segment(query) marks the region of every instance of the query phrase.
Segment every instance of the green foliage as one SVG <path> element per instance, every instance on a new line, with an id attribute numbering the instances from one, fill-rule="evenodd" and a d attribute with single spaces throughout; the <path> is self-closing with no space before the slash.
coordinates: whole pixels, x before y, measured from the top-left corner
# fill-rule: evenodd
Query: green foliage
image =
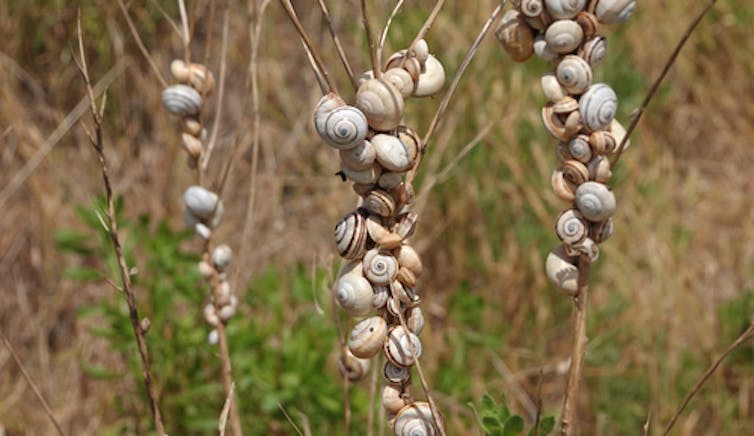
<path id="1" fill-rule="evenodd" d="M 483 396 L 479 411 L 472 403 L 468 403 L 469 407 L 473 410 L 477 423 L 488 436 L 513 436 L 523 434 L 525 425 L 524 419 L 520 416 L 511 413 L 507 405 L 505 397 L 502 396 L 500 405 L 491 396 L 487 394 Z M 553 430 L 555 423 L 554 417 L 550 416 L 546 416 L 541 419 L 538 429 L 536 425 L 527 432 L 527 436 L 542 435 L 547 435 Z"/>

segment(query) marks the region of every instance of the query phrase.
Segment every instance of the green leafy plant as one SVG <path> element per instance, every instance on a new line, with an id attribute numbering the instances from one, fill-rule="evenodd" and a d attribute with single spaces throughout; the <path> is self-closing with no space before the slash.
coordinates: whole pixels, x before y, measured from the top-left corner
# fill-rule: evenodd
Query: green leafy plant
<path id="1" fill-rule="evenodd" d="M 473 410 L 477 423 L 487 436 L 512 436 L 524 434 L 525 423 L 524 419 L 520 415 L 512 414 L 503 395 L 499 404 L 494 399 L 491 395 L 485 394 L 482 398 L 479 410 L 470 402 L 469 407 Z M 553 430 L 555 422 L 554 417 L 550 416 L 546 416 L 541 419 L 538 426 L 534 426 L 527 432 L 527 436 L 542 435 L 547 435 Z"/>

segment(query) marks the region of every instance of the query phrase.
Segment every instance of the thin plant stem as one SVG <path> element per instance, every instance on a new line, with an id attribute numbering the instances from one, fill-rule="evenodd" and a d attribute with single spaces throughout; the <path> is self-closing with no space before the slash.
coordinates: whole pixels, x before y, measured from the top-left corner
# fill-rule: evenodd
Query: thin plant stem
<path id="1" fill-rule="evenodd" d="M 573 333 L 571 353 L 571 361 L 561 417 L 561 436 L 571 436 L 575 434 L 575 426 L 577 422 L 578 397 L 581 381 L 587 340 L 586 329 L 588 294 L 588 285 L 591 262 L 588 256 L 583 254 L 579 256 L 578 265 L 579 273 L 577 293 L 574 297 L 574 308 Z"/>
<path id="2" fill-rule="evenodd" d="M 179 11 L 181 19 L 182 27 L 182 43 L 183 43 L 185 63 L 188 65 L 190 62 L 190 51 L 189 47 L 190 43 L 190 34 L 188 18 L 187 14 L 184 0 L 178 0 Z"/>
<path id="3" fill-rule="evenodd" d="M 168 22 L 177 34 L 181 38 L 181 30 L 177 24 L 173 19 L 164 9 L 157 0 L 150 0 L 150 3 L 157 8 L 157 9 Z"/>
<path id="4" fill-rule="evenodd" d="M 361 8 L 363 25 L 364 27 L 370 56 L 374 78 L 378 79 L 381 77 L 381 73 L 380 66 L 377 59 L 377 54 L 369 21 L 369 16 L 367 7 L 366 0 L 360 0 Z"/>
<path id="5" fill-rule="evenodd" d="M 377 61 L 379 65 L 382 65 L 382 53 L 389 29 L 393 20 L 400 10 L 403 4 L 404 0 L 398 0 L 387 20 L 379 39 L 377 47 Z"/>
<path id="6" fill-rule="evenodd" d="M 723 352 L 705 372 L 689 392 L 667 425 L 663 432 L 663 436 L 668 434 L 690 401 L 699 391 L 706 382 L 713 374 L 726 358 L 737 348 L 754 337 L 754 322 L 752 322 L 746 330 Z"/>
<path id="7" fill-rule="evenodd" d="M 207 33 L 207 39 L 205 42 L 203 60 L 204 65 L 209 65 L 210 51 L 212 48 L 213 37 L 213 33 L 210 28 Z M 210 0 L 209 7 L 210 9 L 208 18 L 206 23 L 214 23 L 216 8 L 216 3 L 214 0 Z M 226 13 L 227 15 L 227 8 Z M 222 30 L 225 31 L 225 29 Z"/>
<path id="8" fill-rule="evenodd" d="M 164 88 L 168 86 L 166 81 L 149 52 L 144 45 L 130 17 L 130 15 L 122 0 L 118 0 L 118 4 L 123 14 L 129 28 L 140 51 L 150 65 L 152 69 L 162 86 Z"/>
<path id="9" fill-rule="evenodd" d="M 99 111 L 96 106 L 94 94 L 88 72 L 84 49 L 79 11 L 77 23 L 77 30 L 80 55 L 80 64 L 76 61 L 81 74 L 85 82 L 89 98 L 94 127 L 94 135 L 87 133 L 93 147 L 97 153 L 106 194 L 107 207 L 106 214 L 108 221 L 107 231 L 113 245 L 121 278 L 122 287 L 128 306 L 130 319 L 142 365 L 142 372 L 151 412 L 155 423 L 155 428 L 158 435 L 164 435 L 165 433 L 150 369 L 144 329 L 142 329 L 136 304 L 136 298 L 131 285 L 129 269 L 124 256 L 116 222 L 114 199 L 108 168 L 104 153 L 102 126 L 102 117 L 105 106 L 105 98 Z"/>
<path id="10" fill-rule="evenodd" d="M 14 348 L 2 331 L 0 331 L 0 338 L 11 355 L 14 361 L 19 368 L 24 378 L 31 388 L 35 396 L 42 406 L 49 420 L 50 420 L 58 434 L 62 436 L 65 434 L 63 431 L 61 426 L 54 416 L 52 411 L 39 389 L 34 382 L 26 368 L 23 362 L 17 354 Z"/>
<path id="11" fill-rule="evenodd" d="M 222 376 L 224 388 L 227 396 L 231 399 L 230 412 L 230 419 L 232 432 L 234 436 L 242 436 L 243 434 L 237 402 L 233 393 L 234 381 L 233 381 L 231 360 L 230 357 L 227 337 L 227 333 L 224 322 L 219 322 L 216 327 L 218 333 L 220 353 L 220 357 L 222 362 Z"/>
<path id="12" fill-rule="evenodd" d="M 420 40 L 424 38 L 434 22 L 443 6 L 444 6 L 445 0 L 437 0 L 433 9 L 423 25 L 422 26 L 414 39 L 406 51 L 407 55 L 410 55 L 413 51 L 416 44 Z M 404 56 L 403 60 L 400 62 L 402 66 L 409 57 L 410 56 Z"/>
<path id="13" fill-rule="evenodd" d="M 324 0 L 317 0 L 324 18 L 326 22 L 338 55 L 345 69 L 354 90 L 357 90 L 358 86 L 356 78 L 348 60 L 339 38 L 338 38 L 331 15 L 326 5 Z"/>
<path id="14" fill-rule="evenodd" d="M 660 74 L 653 84 L 639 107 L 636 111 L 628 128 L 616 151 L 615 155 L 612 159 L 611 163 L 611 167 L 615 166 L 619 160 L 630 138 L 649 103 L 657 91 L 660 85 L 665 78 L 690 36 L 705 16 L 712 8 L 718 0 L 711 0 L 706 6 L 692 22 L 687 29 L 681 38 L 665 64 Z"/>
<path id="15" fill-rule="evenodd" d="M 346 372 L 343 377 L 343 386 L 344 408 L 344 432 L 345 436 L 349 436 L 350 432 L 352 412 L 350 402 L 350 381 L 348 376 Z M 344 346 L 341 352 L 343 356 L 347 351 Z"/>
<path id="16" fill-rule="evenodd" d="M 226 397 L 223 407 L 221 411 L 219 422 L 218 429 L 220 436 L 224 436 L 225 434 L 228 419 L 233 397 L 234 392 L 235 388 L 235 384 L 232 384 L 230 391 Z"/>
<path id="17" fill-rule="evenodd" d="M 207 168 L 213 151 L 216 144 L 222 120 L 224 96 L 225 92 L 226 68 L 227 46 L 228 39 L 229 15 L 227 9 L 224 16 L 223 31 L 223 37 L 221 51 L 221 57 L 219 77 L 217 108 L 209 141 L 205 153 L 203 153 L 201 164 L 200 164 L 202 173 L 206 173 Z"/>
<path id="18" fill-rule="evenodd" d="M 375 359 L 376 361 L 371 370 L 371 375 L 369 393 L 369 406 L 367 420 L 367 436 L 373 436 L 374 430 L 374 426 L 376 401 L 378 378 L 379 371 L 378 370 L 381 366 L 381 354 L 378 354 Z"/>

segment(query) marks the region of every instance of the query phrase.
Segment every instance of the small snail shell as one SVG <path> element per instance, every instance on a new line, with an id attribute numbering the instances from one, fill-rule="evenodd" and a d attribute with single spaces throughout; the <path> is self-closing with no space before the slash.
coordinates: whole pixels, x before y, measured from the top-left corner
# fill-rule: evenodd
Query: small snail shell
<path id="1" fill-rule="evenodd" d="M 355 357 L 365 358 L 369 358 L 375 355 L 383 347 L 387 333 L 387 325 L 385 319 L 379 316 L 374 316 L 363 320 L 356 324 L 351 332 L 348 343 L 348 347 Z"/>
<path id="2" fill-rule="evenodd" d="M 352 186 L 353 191 L 358 195 L 362 197 L 366 196 L 370 192 L 374 189 L 374 185 L 371 183 L 367 184 L 361 183 L 354 183 Z M 345 164 L 341 165 L 345 166 Z"/>
<path id="3" fill-rule="evenodd" d="M 398 89 L 403 99 L 406 99 L 411 96 L 415 89 L 415 82 L 408 71 L 402 68 L 393 67 L 387 70 L 383 75 L 384 79 L 388 81 L 394 85 L 396 89 Z"/>
<path id="4" fill-rule="evenodd" d="M 439 91 L 443 86 L 445 82 L 445 71 L 441 62 L 432 55 L 429 55 L 426 60 L 424 69 L 417 79 L 415 88 L 412 95 L 416 97 L 424 97 L 433 95 Z"/>
<path id="5" fill-rule="evenodd" d="M 231 319 L 236 312 L 237 302 L 235 305 L 233 304 L 226 305 L 222 306 L 218 312 L 218 315 L 223 321 L 227 321 Z"/>
<path id="6" fill-rule="evenodd" d="M 387 382 L 392 384 L 399 385 L 403 384 L 409 380 L 410 374 L 409 368 L 397 366 L 388 361 L 384 364 L 383 373 L 384 377 Z"/>
<path id="7" fill-rule="evenodd" d="M 351 381 L 359 381 L 367 375 L 370 367 L 370 360 L 356 357 L 346 348 L 338 361 L 338 368 L 341 376 L 346 377 Z"/>
<path id="8" fill-rule="evenodd" d="M 394 212 L 396 206 L 395 201 L 390 194 L 382 190 L 377 189 L 370 192 L 364 200 L 364 208 L 373 214 L 385 217 L 391 216 Z"/>
<path id="9" fill-rule="evenodd" d="M 402 312 L 402 305 L 400 301 L 397 297 L 390 296 L 387 301 L 386 305 L 386 309 L 389 314 L 394 317 L 398 318 Z"/>
<path id="10" fill-rule="evenodd" d="M 592 158 L 592 151 L 591 146 L 589 141 L 590 137 L 586 135 L 578 135 L 572 139 L 568 144 L 568 151 L 570 155 L 575 159 L 583 163 L 588 163 Z"/>
<path id="11" fill-rule="evenodd" d="M 391 83 L 383 79 L 371 79 L 364 82 L 358 89 L 356 96 L 356 107 L 360 109 L 366 117 L 370 127 L 377 131 L 388 131 L 397 127 L 403 115 L 404 109 L 404 101 L 398 89 Z"/>
<path id="12" fill-rule="evenodd" d="M 596 34 L 599 28 L 599 22 L 597 18 L 594 14 L 585 11 L 581 11 L 576 17 L 575 20 L 581 27 L 584 33 L 585 38 L 590 38 Z"/>
<path id="13" fill-rule="evenodd" d="M 614 118 L 617 110 L 617 96 L 610 86 L 602 83 L 591 85 L 581 97 L 579 101 L 581 118 L 586 129 L 590 131 L 602 130 L 608 127 Z"/>
<path id="14" fill-rule="evenodd" d="M 614 227 L 612 218 L 605 221 L 592 224 L 589 235 L 591 239 L 598 243 L 602 243 L 611 237 L 614 231 Z"/>
<path id="15" fill-rule="evenodd" d="M 364 170 L 356 171 L 344 165 L 341 165 L 341 170 L 346 177 L 354 182 L 361 184 L 372 184 L 377 181 L 382 173 L 382 166 L 375 162 L 372 166 Z"/>
<path id="16" fill-rule="evenodd" d="M 545 0 L 545 5 L 550 15 L 556 19 L 569 19 L 575 17 L 579 12 L 583 10 L 586 5 L 586 0 Z"/>
<path id="17" fill-rule="evenodd" d="M 592 66 L 599 64 L 603 60 L 607 53 L 607 38 L 603 36 L 596 36 L 586 41 L 583 46 L 579 50 L 578 54 Z"/>
<path id="18" fill-rule="evenodd" d="M 417 60 L 423 64 L 426 62 L 429 56 L 429 48 L 427 42 L 423 39 L 419 39 L 414 46 L 412 53 L 412 55 L 416 57 Z"/>
<path id="19" fill-rule="evenodd" d="M 223 271 L 230 263 L 232 259 L 232 251 L 230 247 L 226 244 L 221 244 L 216 247 L 213 251 L 212 256 L 212 261 L 214 265 L 219 271 Z"/>
<path id="20" fill-rule="evenodd" d="M 189 225 L 189 227 L 193 227 L 196 234 L 207 241 L 211 237 L 212 231 L 209 227 L 204 224 L 196 221 L 193 225 Z M 188 222 L 186 219 L 186 214 L 184 214 L 184 221 Z M 193 220 L 193 215 L 192 218 Z"/>
<path id="21" fill-rule="evenodd" d="M 589 227 L 587 222 L 583 218 L 582 214 L 577 209 L 568 209 L 560 214 L 556 223 L 556 232 L 561 241 L 567 244 L 576 244 L 586 238 Z"/>
<path id="22" fill-rule="evenodd" d="M 396 188 L 402 181 L 402 175 L 399 173 L 388 172 L 384 172 L 380 177 L 378 181 L 378 186 L 384 189 L 389 190 Z"/>
<path id="23" fill-rule="evenodd" d="M 613 119 L 611 123 L 609 128 L 611 135 L 613 138 L 614 146 L 605 150 L 608 152 L 613 152 L 617 151 L 617 148 L 623 140 L 627 133 L 625 129 L 617 120 Z M 624 146 L 624 152 L 630 145 L 631 143 L 629 139 Z"/>
<path id="24" fill-rule="evenodd" d="M 343 267 L 344 268 L 334 286 L 336 299 L 346 312 L 352 316 L 361 316 L 367 314 L 371 308 L 371 304 L 373 293 L 372 287 L 368 280 L 362 275 L 362 262 L 351 262 Z"/>
<path id="25" fill-rule="evenodd" d="M 398 224 L 395 229 L 395 232 L 405 239 L 409 238 L 414 232 L 418 218 L 418 214 L 414 212 L 408 212 L 399 216 Z"/>
<path id="26" fill-rule="evenodd" d="M 545 33 L 545 39 L 547 42 L 547 47 L 551 50 L 557 53 L 563 54 L 571 52 L 578 48 L 584 37 L 582 28 L 574 21 L 570 20 L 559 20 L 552 23 L 547 29 Z"/>
<path id="27" fill-rule="evenodd" d="M 363 143 L 369 130 L 365 115 L 358 108 L 346 105 L 337 108 L 330 112 L 325 121 L 324 127 L 324 131 L 318 131 L 321 137 L 331 146 L 337 149 L 346 150 L 353 148 Z"/>
<path id="28" fill-rule="evenodd" d="M 220 319 L 217 314 L 215 306 L 211 302 L 204 307 L 203 314 L 204 318 L 207 323 L 212 326 L 216 326 L 220 323 Z"/>
<path id="29" fill-rule="evenodd" d="M 176 80 L 183 83 L 188 83 L 190 75 L 190 70 L 184 61 L 179 59 L 174 59 L 171 63 L 170 67 L 171 73 Z"/>
<path id="30" fill-rule="evenodd" d="M 636 4 L 636 0 L 598 0 L 594 9 L 595 14 L 601 23 L 608 24 L 623 22 L 629 19 L 635 8 Z"/>
<path id="31" fill-rule="evenodd" d="M 503 16 L 500 23 L 495 31 L 496 36 L 505 50 L 515 62 L 524 62 L 533 55 L 534 51 L 534 34 L 521 13 L 514 9 L 510 9 Z"/>
<path id="32" fill-rule="evenodd" d="M 556 76 L 560 84 L 571 94 L 580 94 L 587 90 L 592 81 L 592 72 L 588 63 L 583 59 L 574 55 L 566 55 L 556 68 Z"/>
<path id="33" fill-rule="evenodd" d="M 598 130 L 598 131 L 591 133 L 589 137 L 589 141 L 595 154 L 602 154 L 612 152 L 617 146 L 615 138 L 612 133 L 604 130 Z"/>
<path id="34" fill-rule="evenodd" d="M 381 249 L 390 250 L 400 246 L 402 242 L 402 238 L 397 234 L 392 232 L 383 226 L 377 216 L 372 215 L 368 217 L 366 223 L 369 236 Z"/>
<path id="35" fill-rule="evenodd" d="M 400 50 L 400 51 L 392 54 L 388 60 L 385 70 L 388 70 L 392 68 L 402 68 L 406 70 L 414 81 L 414 82 L 418 81 L 419 77 L 423 71 L 422 62 L 418 59 L 416 57 L 410 56 L 406 59 L 406 50 Z"/>
<path id="36" fill-rule="evenodd" d="M 407 309 L 407 317 L 406 322 L 407 326 L 411 331 L 417 335 L 421 334 L 423 330 L 424 325 L 425 321 L 422 310 L 419 306 L 415 306 Z"/>
<path id="37" fill-rule="evenodd" d="M 412 271 L 405 267 L 399 267 L 397 278 L 398 281 L 407 287 L 412 288 L 416 287 L 416 275 Z M 414 298 L 411 299 L 414 300 Z"/>
<path id="38" fill-rule="evenodd" d="M 400 266 L 408 269 L 417 277 L 421 276 L 423 269 L 423 265 L 418 254 L 410 245 L 405 244 L 397 248 L 394 252 Z"/>
<path id="39" fill-rule="evenodd" d="M 200 274 L 205 280 L 209 280 L 214 274 L 215 273 L 215 269 L 210 263 L 203 260 L 198 263 L 198 270 Z"/>
<path id="40" fill-rule="evenodd" d="M 390 329 L 386 340 L 384 346 L 385 355 L 390 362 L 398 366 L 407 367 L 413 365 L 415 359 L 420 357 L 422 353 L 422 345 L 417 335 L 405 330 L 402 326 L 398 325 Z"/>
<path id="41" fill-rule="evenodd" d="M 388 284 L 394 280 L 398 273 L 398 264 L 396 259 L 389 252 L 381 251 L 377 248 L 369 250 L 364 256 L 363 263 L 363 275 L 372 283 L 379 285 L 383 285 Z"/>
<path id="42" fill-rule="evenodd" d="M 562 163 L 561 170 L 565 179 L 573 184 L 573 185 L 578 186 L 588 181 L 590 176 L 588 168 L 584 163 L 571 159 Z"/>
<path id="43" fill-rule="evenodd" d="M 554 110 L 554 103 L 549 103 L 543 108 L 542 113 L 543 123 L 552 136 L 562 141 L 567 141 L 571 136 L 565 126 L 564 122 Z"/>
<path id="44" fill-rule="evenodd" d="M 219 341 L 219 334 L 217 330 L 216 329 L 212 329 L 209 333 L 207 339 L 209 345 L 217 345 Z"/>
<path id="45" fill-rule="evenodd" d="M 188 116 L 183 118 L 184 126 L 184 131 L 189 134 L 195 137 L 199 137 L 203 134 L 202 125 L 194 116 Z"/>
<path id="46" fill-rule="evenodd" d="M 367 235 L 367 227 L 365 214 L 360 210 L 356 210 L 344 216 L 336 225 L 334 231 L 334 235 L 337 249 L 339 254 L 346 259 L 356 259 L 360 258 L 366 253 Z"/>
<path id="47" fill-rule="evenodd" d="M 614 194 L 604 185 L 600 183 L 590 181 L 580 185 L 576 190 L 575 197 L 575 205 L 587 220 L 594 222 L 604 221 L 611 217 L 615 210 L 616 206 L 616 202 Z"/>
<path id="48" fill-rule="evenodd" d="M 536 17 L 540 15 L 544 10 L 544 6 L 542 0 L 521 0 L 520 4 L 521 12 L 528 17 Z"/>
<path id="49" fill-rule="evenodd" d="M 567 202 L 572 202 L 575 198 L 575 194 L 576 186 L 565 178 L 564 174 L 562 170 L 555 170 L 551 178 L 551 183 L 553 191 L 557 197 Z"/>
<path id="50" fill-rule="evenodd" d="M 609 160 L 605 155 L 601 155 L 594 158 L 588 165 L 590 180 L 592 180 L 601 183 L 607 183 L 610 179 L 612 177 L 612 173 Z"/>
<path id="51" fill-rule="evenodd" d="M 567 255 L 562 245 L 551 251 L 547 257 L 545 265 L 546 275 L 552 284 L 561 290 L 571 295 L 576 295 L 578 292 L 579 270 L 575 263 L 576 259 Z"/>
<path id="52" fill-rule="evenodd" d="M 544 35 L 540 35 L 535 38 L 533 46 L 535 54 L 540 58 L 546 61 L 550 62 L 555 60 L 558 58 L 558 54 L 550 48 L 545 39 Z"/>
<path id="53" fill-rule="evenodd" d="M 410 137 L 406 137 L 410 140 L 404 142 L 400 137 L 388 134 L 378 134 L 371 138 L 371 142 L 375 149 L 376 155 L 376 159 L 386 170 L 397 172 L 404 172 L 411 168 L 418 154 L 416 143 L 412 141 Z"/>
<path id="54" fill-rule="evenodd" d="M 181 84 L 177 84 L 168 87 L 162 92 L 161 96 L 162 102 L 167 111 L 174 115 L 181 116 L 193 116 L 200 112 L 202 101 L 201 95 L 194 89 L 189 86 Z"/>
<path id="55" fill-rule="evenodd" d="M 564 249 L 567 255 L 572 256 L 578 256 L 585 255 L 589 258 L 590 262 L 596 262 L 599 257 L 599 248 L 596 242 L 588 237 L 577 243 L 570 245 L 565 245 Z"/>
<path id="56" fill-rule="evenodd" d="M 408 404 L 406 399 L 404 399 L 401 386 L 399 385 L 388 384 L 384 386 L 382 394 L 382 403 L 385 410 L 390 414 L 395 414 Z"/>
<path id="57" fill-rule="evenodd" d="M 535 30 L 535 33 L 544 33 L 549 25 L 553 22 L 553 18 L 550 15 L 546 9 L 536 17 L 532 17 L 524 16 L 527 23 L 531 28 Z"/>
<path id="58" fill-rule="evenodd" d="M 393 421 L 393 429 L 396 436 L 433 436 L 440 433 L 434 420 L 430 405 L 426 402 L 413 402 L 400 410 L 396 415 Z"/>
<path id="59" fill-rule="evenodd" d="M 554 74 L 549 73 L 542 76 L 541 81 L 541 85 L 546 98 L 547 98 L 548 102 L 556 102 L 561 100 L 567 96 L 566 92 L 563 88 Z"/>
<path id="60" fill-rule="evenodd" d="M 374 286 L 374 293 L 372 299 L 372 307 L 376 309 L 380 309 L 384 307 L 390 295 L 389 287 L 384 285 Z"/>
<path id="61" fill-rule="evenodd" d="M 397 299 L 400 301 L 402 308 L 408 304 L 412 303 L 412 301 L 409 297 L 408 292 L 407 294 L 406 289 L 400 281 L 394 280 L 390 285 L 390 290 L 392 297 Z"/>
<path id="62" fill-rule="evenodd" d="M 184 148 L 189 155 L 193 157 L 197 157 L 201 154 L 202 148 L 202 144 L 201 140 L 190 134 L 183 132 L 182 135 L 182 143 Z"/>
<path id="63" fill-rule="evenodd" d="M 222 203 L 219 202 L 218 195 L 198 185 L 194 185 L 189 187 L 184 193 L 183 199 L 186 207 L 186 210 L 200 221 L 207 221 L 211 219 L 216 212 L 216 208 L 219 212 Z"/>
<path id="64" fill-rule="evenodd" d="M 351 169 L 358 171 L 365 170 L 371 167 L 374 163 L 376 159 L 376 150 L 369 140 L 363 140 L 360 144 L 347 150 L 340 150 L 339 154 L 343 164 Z"/>
<path id="65" fill-rule="evenodd" d="M 233 297 L 230 286 L 229 282 L 223 279 L 214 289 L 213 296 L 215 305 L 220 306 L 227 305 L 233 303 Z M 234 304 L 237 305 L 237 300 Z"/>
<path id="66" fill-rule="evenodd" d="M 326 121 L 331 112 L 337 108 L 345 106 L 346 104 L 343 99 L 333 92 L 330 92 L 322 97 L 315 106 L 314 112 L 313 112 L 315 128 L 323 139 L 326 131 L 325 124 Z"/>
<path id="67" fill-rule="evenodd" d="M 570 96 L 566 96 L 566 97 L 557 102 L 555 102 L 552 106 L 554 113 L 561 115 L 567 115 L 579 109 L 579 105 L 578 101 L 574 98 Z"/>

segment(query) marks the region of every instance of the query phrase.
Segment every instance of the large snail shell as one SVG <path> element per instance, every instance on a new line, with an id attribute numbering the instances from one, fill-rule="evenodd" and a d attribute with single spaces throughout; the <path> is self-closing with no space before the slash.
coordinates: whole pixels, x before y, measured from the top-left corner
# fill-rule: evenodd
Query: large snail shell
<path id="1" fill-rule="evenodd" d="M 410 378 L 410 372 L 409 368 L 397 366 L 388 361 L 384 364 L 383 373 L 386 382 L 398 385 L 405 383 Z"/>
<path id="2" fill-rule="evenodd" d="M 567 255 L 562 245 L 551 251 L 547 257 L 545 266 L 546 274 L 551 283 L 552 283 L 561 290 L 571 295 L 576 295 L 578 292 L 579 270 L 575 263 L 576 259 Z"/>
<path id="3" fill-rule="evenodd" d="M 408 367 L 414 364 L 416 358 L 420 357 L 422 353 L 422 345 L 417 335 L 405 330 L 402 326 L 398 325 L 390 329 L 384 345 L 385 354 L 389 361 L 397 366 Z"/>
<path id="4" fill-rule="evenodd" d="M 425 63 L 424 69 L 420 75 L 416 83 L 416 87 L 412 95 L 416 97 L 424 97 L 433 95 L 439 91 L 443 86 L 445 82 L 445 71 L 441 62 L 432 55 L 429 55 Z"/>
<path id="5" fill-rule="evenodd" d="M 402 245 L 394 251 L 395 255 L 398 260 L 400 266 L 408 269 L 417 277 L 421 276 L 423 269 L 423 265 L 418 253 L 409 245 L 406 244 Z"/>
<path id="6" fill-rule="evenodd" d="M 592 151 L 591 146 L 589 141 L 590 137 L 586 135 L 579 135 L 574 138 L 568 143 L 568 151 L 570 156 L 579 161 L 583 163 L 588 163 L 592 158 Z"/>
<path id="7" fill-rule="evenodd" d="M 377 247 L 366 252 L 363 261 L 363 275 L 372 283 L 379 285 L 386 285 L 393 281 L 396 277 L 399 269 L 397 260 L 389 252 L 381 251 Z"/>
<path id="8" fill-rule="evenodd" d="M 363 140 L 360 144 L 347 150 L 340 150 L 339 154 L 343 164 L 351 169 L 358 171 L 366 170 L 372 166 L 376 159 L 376 150 L 369 140 Z"/>
<path id="9" fill-rule="evenodd" d="M 617 96 L 610 86 L 602 83 L 591 85 L 581 97 L 579 102 L 581 118 L 585 128 L 590 131 L 602 130 L 606 128 L 610 125 L 616 114 L 617 108 Z"/>
<path id="10" fill-rule="evenodd" d="M 340 373 L 343 377 L 347 377 L 351 381 L 358 381 L 365 377 L 369 370 L 370 366 L 370 360 L 356 357 L 346 348 L 343 354 L 338 361 L 338 368 Z"/>
<path id="11" fill-rule="evenodd" d="M 315 106 L 314 113 L 313 111 L 315 128 L 320 135 L 324 139 L 326 134 L 325 123 L 328 117 L 332 111 L 339 107 L 345 106 L 346 104 L 343 99 L 333 92 L 330 92 L 322 97 Z"/>
<path id="12" fill-rule="evenodd" d="M 399 124 L 404 112 L 404 101 L 398 89 L 391 83 L 387 81 L 379 79 L 371 79 L 366 81 L 359 87 L 356 97 L 356 105 L 365 115 L 370 127 L 377 131 L 388 131 L 396 128 Z"/>
<path id="13" fill-rule="evenodd" d="M 520 4 L 521 12 L 528 17 L 532 17 L 533 18 L 538 16 L 544 11 L 544 6 L 542 0 L 521 0 Z"/>
<path id="14" fill-rule="evenodd" d="M 531 57 L 534 52 L 534 33 L 527 23 L 521 13 L 513 8 L 505 13 L 495 32 L 497 38 L 500 42 L 505 50 L 515 62 L 522 62 Z"/>
<path id="15" fill-rule="evenodd" d="M 598 0 L 594 9 L 595 14 L 601 23 L 608 24 L 623 22 L 629 19 L 635 8 L 636 4 L 636 0 Z"/>
<path id="16" fill-rule="evenodd" d="M 535 54 L 540 58 L 546 61 L 550 62 L 555 60 L 558 58 L 558 54 L 549 46 L 543 34 L 535 37 L 533 45 Z"/>
<path id="17" fill-rule="evenodd" d="M 341 256 L 347 259 L 356 259 L 360 258 L 366 253 L 367 235 L 366 215 L 360 210 L 356 210 L 344 216 L 336 225 L 334 231 L 335 240 L 338 252 Z"/>
<path id="18" fill-rule="evenodd" d="M 415 82 L 408 71 L 402 68 L 395 67 L 387 70 L 383 75 L 384 79 L 393 84 L 400 92 L 401 96 L 405 99 L 411 96 L 415 89 Z"/>
<path id="19" fill-rule="evenodd" d="M 348 343 L 348 347 L 355 356 L 361 358 L 369 358 L 377 354 L 383 346 L 387 335 L 387 325 L 385 320 L 380 316 L 374 316 L 361 321 L 355 325 L 351 332 Z"/>
<path id="20" fill-rule="evenodd" d="M 392 196 L 388 193 L 382 190 L 377 189 L 370 192 L 364 200 L 364 208 L 373 214 L 385 217 L 391 216 L 395 210 L 396 204 Z"/>
<path id="21" fill-rule="evenodd" d="M 575 21 L 569 20 L 558 20 L 550 25 L 545 33 L 545 39 L 547 42 L 547 47 L 551 50 L 557 53 L 563 54 L 571 52 L 580 46 L 583 39 L 583 30 Z"/>
<path id="22" fill-rule="evenodd" d="M 200 93 L 189 86 L 181 84 L 177 84 L 168 87 L 162 92 L 161 96 L 163 104 L 167 111 L 174 115 L 181 116 L 192 116 L 199 113 L 202 103 L 202 99 Z"/>
<path id="23" fill-rule="evenodd" d="M 385 410 L 390 414 L 395 414 L 408 404 L 406 399 L 404 399 L 401 385 L 387 384 L 389 385 L 384 386 L 382 394 L 382 403 Z"/>
<path id="24" fill-rule="evenodd" d="M 558 65 L 556 71 L 556 76 L 560 84 L 571 94 L 580 94 L 587 90 L 592 81 L 592 72 L 588 63 L 583 59 L 574 55 L 567 55 Z"/>
<path id="25" fill-rule="evenodd" d="M 440 433 L 439 432 L 435 423 L 430 405 L 426 402 L 415 402 L 406 406 L 399 411 L 393 421 L 393 429 L 396 436 L 433 436 Z"/>
<path id="26" fill-rule="evenodd" d="M 362 262 L 351 262 L 344 267 L 334 287 L 336 299 L 346 312 L 352 316 L 361 316 L 367 314 L 371 308 L 373 293 L 372 287 L 368 280 L 362 275 Z"/>
<path id="27" fill-rule="evenodd" d="M 582 10 L 583 10 L 586 4 L 586 0 L 545 0 L 545 5 L 550 15 L 556 19 L 569 19 L 574 17 Z"/>
<path id="28" fill-rule="evenodd" d="M 220 208 L 218 204 L 218 198 L 217 194 L 197 185 L 189 187 L 184 193 L 183 199 L 187 211 L 189 212 L 200 221 L 206 221 L 212 218 L 216 210 Z"/>
<path id="29" fill-rule="evenodd" d="M 594 222 L 604 221 L 611 217 L 615 210 L 616 206 L 616 202 L 614 194 L 604 184 L 591 181 L 581 184 L 577 189 L 575 195 L 575 205 L 587 220 Z"/>
<path id="30" fill-rule="evenodd" d="M 371 140 L 376 152 L 376 159 L 383 167 L 390 171 L 397 172 L 403 172 L 410 169 L 418 154 L 416 144 L 412 141 L 403 141 L 397 136 L 386 134 L 376 134 Z"/>
<path id="31" fill-rule="evenodd" d="M 603 60 L 607 53 L 607 38 L 604 36 L 596 36 L 586 41 L 578 53 L 580 57 L 587 61 L 589 65 L 594 66 L 598 64 Z"/>
<path id="32" fill-rule="evenodd" d="M 582 214 L 577 209 L 570 209 L 561 213 L 557 219 L 556 228 L 556 233 L 561 240 L 567 244 L 575 244 L 586 238 L 589 228 L 588 224 L 583 218 Z"/>
<path id="33" fill-rule="evenodd" d="M 372 184 L 377 181 L 382 173 L 382 166 L 375 162 L 372 166 L 364 170 L 354 170 L 343 164 L 341 166 L 341 170 L 346 177 L 356 183 L 363 184 Z"/>
<path id="34" fill-rule="evenodd" d="M 324 131 L 318 131 L 323 140 L 333 147 L 342 150 L 347 150 L 362 144 L 369 130 L 365 115 L 358 108 L 351 106 L 343 106 L 337 108 L 330 112 L 325 121 Z"/>

